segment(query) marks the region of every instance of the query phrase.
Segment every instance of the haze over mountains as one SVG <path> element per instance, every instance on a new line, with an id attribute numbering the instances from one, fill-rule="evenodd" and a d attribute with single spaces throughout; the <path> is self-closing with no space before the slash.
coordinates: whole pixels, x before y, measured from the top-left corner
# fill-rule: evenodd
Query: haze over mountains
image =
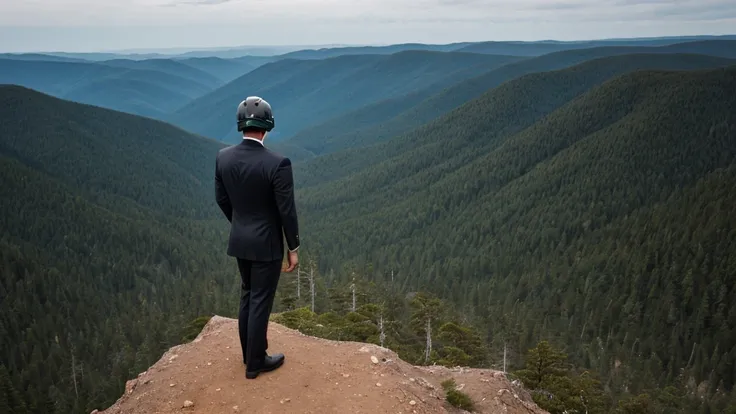
<path id="1" fill-rule="evenodd" d="M 371 105 L 329 120 L 312 128 L 305 128 L 293 137 L 289 142 L 318 154 L 378 142 L 411 130 L 444 114 L 472 99 L 477 97 L 485 91 L 524 74 L 565 68 L 585 61 L 608 56 L 650 54 L 660 53 L 668 55 L 675 54 L 696 54 L 701 53 L 713 56 L 736 58 L 736 40 L 726 42 L 684 43 L 661 47 L 597 47 L 588 49 L 557 52 L 512 63 L 456 83 L 442 90 L 430 89 L 421 90 L 398 98 L 379 101 Z M 636 57 L 632 59 L 624 59 L 629 65 L 653 59 L 652 57 Z M 682 57 L 683 61 L 697 62 L 699 57 Z M 381 108 L 391 108 L 384 116 Z M 611 70 L 617 71 L 620 66 L 612 65 Z M 665 56 L 664 62 L 673 58 Z"/>
<path id="2" fill-rule="evenodd" d="M 452 83 L 520 59 L 513 56 L 506 56 L 418 51 L 404 51 L 388 55 L 350 55 L 318 60 L 284 60 L 261 67 L 205 96 L 191 102 L 176 112 L 170 120 L 188 130 L 227 141 L 238 142 L 237 129 L 227 120 L 233 117 L 230 102 L 238 100 L 243 89 L 252 90 L 254 95 L 271 96 L 269 103 L 280 108 L 279 131 L 273 130 L 273 138 L 277 140 L 323 119 L 330 119 L 352 109 L 380 100 L 404 95 L 418 89 L 430 88 L 440 90 Z"/>
<path id="3" fill-rule="evenodd" d="M 181 341 L 186 324 L 203 314 L 235 315 L 238 285 L 235 264 L 223 254 L 228 228 L 213 200 L 214 155 L 220 148 L 239 141 L 234 129 L 235 106 L 248 95 L 260 95 L 273 105 L 277 125 L 265 144 L 292 157 L 305 254 L 316 261 L 321 293 L 315 311 L 323 328 L 340 319 L 365 322 L 341 300 L 340 292 L 354 281 L 387 289 L 403 302 L 394 308 L 400 334 L 392 344 L 412 363 L 425 332 L 413 326 L 404 297 L 418 291 L 439 296 L 478 333 L 477 344 L 460 349 L 444 332 L 432 338 L 438 350 L 429 362 L 448 363 L 452 355 L 496 365 L 506 349 L 509 367 L 522 368 L 526 351 L 545 339 L 566 352 L 576 374 L 586 370 L 598 380 L 601 399 L 589 412 L 729 412 L 736 409 L 736 286 L 736 218 L 732 213 L 736 172 L 736 39 L 702 37 L 570 42 L 492 42 L 304 50 L 269 56 L 187 55 L 132 59 L 116 55 L 97 60 L 74 54 L 2 55 L 0 64 L 0 98 L 1 248 L 0 355 L 0 412 L 81 413 L 109 405 L 120 396 L 126 380 L 145 370 L 168 347 Z M 285 276 L 276 307 L 281 312 L 307 303 L 292 297 L 293 283 Z M 545 391 L 533 388 L 536 402 L 554 413 Z M 377 298 L 361 296 L 358 305 L 376 305 Z"/>

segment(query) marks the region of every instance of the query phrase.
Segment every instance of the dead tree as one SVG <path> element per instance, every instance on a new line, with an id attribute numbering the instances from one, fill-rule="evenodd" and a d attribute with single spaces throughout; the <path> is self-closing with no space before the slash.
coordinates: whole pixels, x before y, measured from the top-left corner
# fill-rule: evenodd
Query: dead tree
<path id="1" fill-rule="evenodd" d="M 314 272 L 314 262 L 310 262 L 310 283 L 311 305 L 311 311 L 315 313 L 315 299 L 316 291 L 315 293 Z"/>
<path id="2" fill-rule="evenodd" d="M 297 266 L 297 299 L 300 299 L 300 287 L 301 283 L 300 276 L 300 266 Z"/>

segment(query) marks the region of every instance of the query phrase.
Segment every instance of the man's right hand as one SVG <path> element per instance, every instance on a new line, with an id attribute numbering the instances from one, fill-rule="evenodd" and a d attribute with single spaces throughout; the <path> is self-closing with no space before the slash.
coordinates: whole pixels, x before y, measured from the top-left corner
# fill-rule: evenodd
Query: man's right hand
<path id="1" fill-rule="evenodd" d="M 292 252 L 288 252 L 287 260 L 287 265 L 285 269 L 282 269 L 284 272 L 289 273 L 293 272 L 296 268 L 298 264 L 298 253 L 299 252 L 296 251 Z"/>

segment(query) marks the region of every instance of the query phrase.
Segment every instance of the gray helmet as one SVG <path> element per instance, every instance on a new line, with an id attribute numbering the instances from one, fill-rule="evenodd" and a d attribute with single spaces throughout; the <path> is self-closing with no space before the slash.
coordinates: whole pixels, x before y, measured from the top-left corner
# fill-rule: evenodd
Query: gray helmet
<path id="1" fill-rule="evenodd" d="M 272 130 L 275 125 L 271 107 L 269 103 L 261 98 L 256 96 L 250 96 L 240 103 L 237 110 L 237 121 L 238 131 L 242 131 L 248 127 L 252 127 L 268 131 Z"/>

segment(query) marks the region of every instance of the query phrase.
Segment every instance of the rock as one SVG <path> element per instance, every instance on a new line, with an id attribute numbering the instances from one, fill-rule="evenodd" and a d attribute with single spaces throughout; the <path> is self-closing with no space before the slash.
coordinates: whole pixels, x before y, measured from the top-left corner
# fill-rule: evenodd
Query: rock
<path id="1" fill-rule="evenodd" d="M 169 362 L 173 362 L 178 356 L 179 355 L 173 355 L 173 356 L 169 358 Z"/>
<path id="2" fill-rule="evenodd" d="M 371 356 L 371 360 L 373 364 L 378 364 L 378 362 L 379 362 L 377 357 L 375 356 Z"/>
<path id="3" fill-rule="evenodd" d="M 100 411 L 96 409 L 94 410 L 89 414 L 98 414 L 99 412 Z"/>
<path id="4" fill-rule="evenodd" d="M 343 377 L 346 378 L 350 377 L 350 375 L 345 373 L 344 375 L 343 373 Z"/>
<path id="5" fill-rule="evenodd" d="M 210 366 L 213 364 L 211 362 L 207 362 L 207 365 Z"/>
<path id="6" fill-rule="evenodd" d="M 189 400 L 185 400 L 187 401 L 184 401 L 183 406 L 185 408 L 193 407 L 195 403 Z"/>
<path id="7" fill-rule="evenodd" d="M 412 400 L 408 403 L 413 406 L 416 405 L 416 401 L 414 400 Z"/>
<path id="8" fill-rule="evenodd" d="M 170 387 L 174 387 L 176 385 L 174 383 L 170 383 L 169 385 Z"/>
<path id="9" fill-rule="evenodd" d="M 136 387 L 138 383 L 138 381 L 137 379 L 133 379 L 126 382 L 126 387 L 125 385 L 126 391 L 126 393 L 129 394 L 133 392 L 133 391 Z"/>
<path id="10" fill-rule="evenodd" d="M 217 388 L 216 390 L 217 392 L 221 391 L 221 388 Z"/>
<path id="11" fill-rule="evenodd" d="M 232 407 L 234 411 L 236 411 L 240 408 L 236 405 Z"/>
<path id="12" fill-rule="evenodd" d="M 377 387 L 381 387 L 383 385 L 380 383 L 381 382 L 377 383 L 376 384 Z"/>
<path id="13" fill-rule="evenodd" d="M 422 379 L 421 377 L 416 379 L 417 382 L 424 387 L 431 390 L 435 390 L 436 389 L 433 385 L 423 378 Z"/>

